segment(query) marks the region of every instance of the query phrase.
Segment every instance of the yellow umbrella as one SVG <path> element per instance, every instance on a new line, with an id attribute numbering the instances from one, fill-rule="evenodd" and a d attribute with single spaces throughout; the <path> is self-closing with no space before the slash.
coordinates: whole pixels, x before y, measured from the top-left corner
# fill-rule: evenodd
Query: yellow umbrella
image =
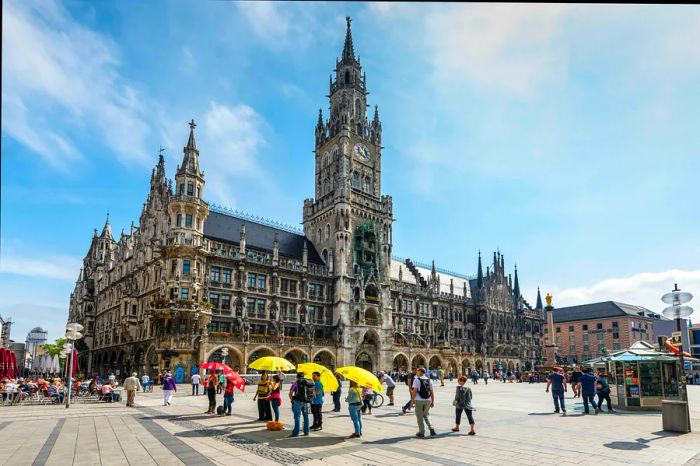
<path id="1" fill-rule="evenodd" d="M 309 378 L 313 372 L 319 372 L 320 376 L 320 380 L 325 392 L 333 392 L 337 390 L 339 386 L 338 382 L 332 371 L 324 366 L 314 363 L 302 363 L 297 366 L 297 372 L 304 373 L 305 378 Z"/>
<path id="2" fill-rule="evenodd" d="M 294 364 L 283 358 L 279 357 L 270 356 L 266 356 L 257 359 L 252 363 L 248 365 L 249 368 L 262 371 L 287 371 L 294 370 L 295 368 Z"/>
<path id="3" fill-rule="evenodd" d="M 356 382 L 361 387 L 370 386 L 375 392 L 383 392 L 382 385 L 376 376 L 367 370 L 354 366 L 346 366 L 336 369 L 336 372 L 349 380 Z"/>

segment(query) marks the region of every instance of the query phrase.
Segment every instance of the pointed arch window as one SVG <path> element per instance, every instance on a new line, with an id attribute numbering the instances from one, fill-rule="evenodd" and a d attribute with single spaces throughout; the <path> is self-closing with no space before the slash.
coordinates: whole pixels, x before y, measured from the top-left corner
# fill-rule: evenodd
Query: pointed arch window
<path id="1" fill-rule="evenodd" d="M 364 176 L 364 183 L 363 190 L 368 193 L 370 192 L 370 188 L 371 184 L 370 179 L 367 175 L 365 178 Z"/>
<path id="2" fill-rule="evenodd" d="M 353 188 L 360 189 L 360 176 L 358 172 L 354 171 L 352 175 L 352 186 Z"/>

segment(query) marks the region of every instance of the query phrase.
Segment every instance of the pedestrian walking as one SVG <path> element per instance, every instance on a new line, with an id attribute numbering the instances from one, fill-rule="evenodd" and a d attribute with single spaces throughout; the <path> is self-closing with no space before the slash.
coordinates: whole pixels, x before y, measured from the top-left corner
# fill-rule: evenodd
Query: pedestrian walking
<path id="1" fill-rule="evenodd" d="M 579 383 L 579 379 L 582 375 L 582 372 L 576 367 L 574 367 L 572 372 L 569 378 L 569 384 L 571 385 L 573 393 L 573 398 L 581 397 L 582 391 L 581 393 L 582 387 Z M 585 404 L 585 399 L 584 402 Z"/>
<path id="2" fill-rule="evenodd" d="M 561 369 L 556 368 L 547 378 L 546 392 L 550 392 L 550 385 L 552 389 L 552 395 L 555 409 L 554 413 L 559 413 L 561 411 L 566 414 L 564 394 L 567 390 L 566 378 L 559 372 Z"/>
<path id="3" fill-rule="evenodd" d="M 360 438 L 362 435 L 362 421 L 360 411 L 362 400 L 361 392 L 356 382 L 350 380 L 350 385 L 347 396 L 345 400 L 348 404 L 348 410 L 354 426 L 354 431 L 350 436 L 350 438 Z"/>
<path id="4" fill-rule="evenodd" d="M 278 373 L 272 377 L 272 382 L 270 388 L 270 394 L 268 397 L 272 409 L 274 413 L 275 422 L 279 422 L 280 413 L 279 409 L 281 405 L 281 392 L 282 384 Z"/>
<path id="5" fill-rule="evenodd" d="M 177 391 L 175 380 L 172 376 L 168 370 L 165 375 L 163 379 L 163 386 L 164 406 L 170 406 L 171 404 L 174 393 Z"/>
<path id="6" fill-rule="evenodd" d="M 200 395 L 199 394 L 199 387 L 201 379 L 200 375 L 198 373 L 194 373 L 191 378 L 192 390 L 192 396 Z"/>
<path id="7" fill-rule="evenodd" d="M 303 429 L 303 435 L 308 436 L 310 427 L 309 424 L 308 405 L 313 398 L 315 389 L 314 381 L 304 378 L 304 373 L 298 372 L 297 379 L 290 387 L 289 396 L 292 403 L 292 407 L 294 418 L 294 427 L 292 432 L 288 437 L 298 437 L 301 429 Z M 303 426 L 300 425 L 303 416 Z"/>
<path id="8" fill-rule="evenodd" d="M 341 408 L 341 403 L 342 385 L 340 382 L 341 378 L 340 374 L 336 373 L 334 373 L 335 377 L 339 381 L 337 390 L 333 392 L 332 393 L 333 400 L 334 406 L 333 412 L 340 412 Z"/>
<path id="9" fill-rule="evenodd" d="M 471 376 L 473 384 L 478 384 L 479 377 L 479 373 L 475 370 L 471 372 Z"/>
<path id="10" fill-rule="evenodd" d="M 262 371 L 260 379 L 257 385 L 257 390 L 253 400 L 257 399 L 259 416 L 258 421 L 268 421 L 272 420 L 272 414 L 270 402 L 268 398 L 270 391 L 270 379 L 267 371 Z"/>
<path id="11" fill-rule="evenodd" d="M 438 378 L 440 382 L 441 386 L 445 386 L 444 381 L 444 370 L 440 368 L 438 370 Z"/>
<path id="12" fill-rule="evenodd" d="M 458 385 L 456 389 L 455 397 L 453 403 L 456 409 L 455 413 L 456 417 L 455 426 L 452 430 L 454 432 L 459 432 L 462 412 L 466 413 L 470 428 L 468 435 L 475 435 L 475 424 L 472 413 L 474 409 L 471 404 L 472 396 L 472 390 L 466 385 L 467 379 L 464 375 L 458 378 Z"/>
<path id="13" fill-rule="evenodd" d="M 414 368 L 411 373 L 408 373 L 406 377 L 405 382 L 409 390 L 409 400 L 402 408 L 402 413 L 404 414 L 412 408 L 412 400 L 413 382 L 415 377 L 416 369 Z"/>
<path id="14" fill-rule="evenodd" d="M 606 401 L 608 413 L 615 413 L 615 410 L 613 410 L 610 395 L 610 388 L 604 373 L 601 371 L 596 379 L 596 384 L 597 406 L 596 414 L 602 412 L 602 407 L 603 401 Z"/>
<path id="15" fill-rule="evenodd" d="M 386 383 L 387 387 L 386 394 L 389 400 L 388 406 L 394 406 L 394 397 L 395 383 L 394 379 L 383 371 L 380 371 L 380 383 Z"/>
<path id="16" fill-rule="evenodd" d="M 483 378 L 486 385 L 488 385 L 488 381 L 490 377 L 490 375 L 488 371 L 484 371 Z"/>
<path id="17" fill-rule="evenodd" d="M 589 407 L 589 403 L 594 409 L 596 414 L 599 412 L 594 399 L 596 391 L 595 389 L 596 377 L 590 373 L 592 371 L 588 368 L 584 368 L 583 372 L 580 376 L 576 376 L 577 386 L 574 391 L 582 394 L 585 414 L 590 414 Z M 574 378 L 573 372 L 570 381 Z"/>
<path id="18" fill-rule="evenodd" d="M 362 414 L 372 414 L 372 408 L 371 403 L 374 396 L 374 391 L 370 386 L 365 386 L 362 390 L 363 405 L 361 409 Z"/>
<path id="19" fill-rule="evenodd" d="M 425 376 L 425 368 L 418 368 L 416 376 L 413 381 L 412 398 L 412 403 L 415 409 L 419 432 L 415 435 L 418 437 L 425 437 L 425 426 L 427 423 L 431 437 L 436 435 L 429 412 L 430 408 L 434 407 L 434 403 L 435 397 L 433 381 Z"/>
<path id="20" fill-rule="evenodd" d="M 324 393 L 323 385 L 320 379 L 320 372 L 312 372 L 312 379 L 314 383 L 314 396 L 311 402 L 311 407 L 313 419 L 311 430 L 318 431 L 322 430 L 322 412 Z"/>
<path id="21" fill-rule="evenodd" d="M 232 407 L 234 400 L 234 383 L 227 383 L 223 390 L 223 411 L 222 415 L 231 416 L 232 411 Z"/>
<path id="22" fill-rule="evenodd" d="M 150 381 L 150 377 L 146 374 L 144 374 L 141 378 L 141 382 L 142 388 L 144 392 L 149 391 Z"/>
<path id="23" fill-rule="evenodd" d="M 126 407 L 133 407 L 134 403 L 135 395 L 136 391 L 141 388 L 137 373 L 133 372 L 131 376 L 125 380 L 124 384 L 124 388 L 127 392 Z"/>
<path id="24" fill-rule="evenodd" d="M 222 372 L 218 375 L 218 384 L 216 388 L 216 393 L 218 394 L 222 393 L 224 385 L 225 385 L 225 377 L 222 370 Z"/>
<path id="25" fill-rule="evenodd" d="M 219 385 L 219 381 L 218 377 L 214 371 L 210 372 L 206 385 L 208 400 L 208 409 L 204 414 L 214 414 L 216 409 L 216 395 L 218 390 L 217 388 Z"/>

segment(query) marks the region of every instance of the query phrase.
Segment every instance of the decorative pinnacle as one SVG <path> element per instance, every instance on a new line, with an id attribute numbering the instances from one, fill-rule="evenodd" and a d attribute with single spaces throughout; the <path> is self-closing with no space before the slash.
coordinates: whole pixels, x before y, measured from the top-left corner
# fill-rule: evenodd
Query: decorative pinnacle
<path id="1" fill-rule="evenodd" d="M 354 50 L 351 31 L 351 19 L 348 15 L 346 18 L 347 27 L 344 47 L 343 52 L 343 60 L 350 59 L 354 59 L 355 58 L 354 54 Z"/>

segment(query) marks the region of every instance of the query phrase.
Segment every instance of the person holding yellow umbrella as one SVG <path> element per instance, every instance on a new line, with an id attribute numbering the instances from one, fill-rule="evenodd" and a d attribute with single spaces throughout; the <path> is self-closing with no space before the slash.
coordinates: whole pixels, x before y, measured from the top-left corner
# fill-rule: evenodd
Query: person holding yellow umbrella
<path id="1" fill-rule="evenodd" d="M 368 387 L 378 392 L 384 392 L 381 384 L 375 375 L 368 371 L 359 367 L 353 366 L 345 366 L 337 369 L 337 373 L 350 381 L 350 388 L 346 400 L 351 418 L 353 421 L 354 431 L 350 438 L 359 438 L 362 434 L 362 422 L 360 412 L 362 402 L 361 387 Z"/>

